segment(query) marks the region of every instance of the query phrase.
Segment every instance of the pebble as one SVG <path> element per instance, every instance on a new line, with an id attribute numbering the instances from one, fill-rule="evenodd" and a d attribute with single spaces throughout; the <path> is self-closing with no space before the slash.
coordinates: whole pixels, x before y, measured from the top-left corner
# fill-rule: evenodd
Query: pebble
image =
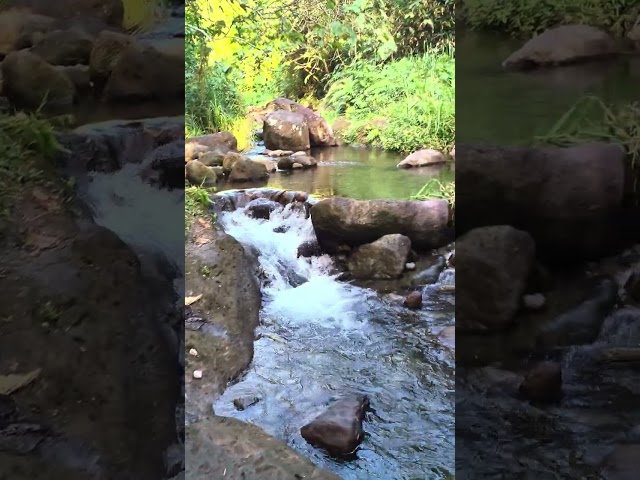
<path id="1" fill-rule="evenodd" d="M 411 263 L 407 263 L 405 266 L 406 270 L 415 270 L 416 266 L 416 264 L 412 262 Z"/>
<path id="2" fill-rule="evenodd" d="M 189 354 L 193 356 L 198 356 L 198 353 L 196 349 L 192 348 L 189 350 Z"/>
<path id="3" fill-rule="evenodd" d="M 203 372 L 200 370 L 195 370 L 193 373 L 193 377 L 196 379 L 201 379 L 203 376 Z"/>
<path id="4" fill-rule="evenodd" d="M 543 294 L 537 293 L 535 294 L 529 294 L 523 296 L 523 303 L 526 308 L 530 310 L 539 310 L 545 307 L 546 303 L 546 300 Z"/>

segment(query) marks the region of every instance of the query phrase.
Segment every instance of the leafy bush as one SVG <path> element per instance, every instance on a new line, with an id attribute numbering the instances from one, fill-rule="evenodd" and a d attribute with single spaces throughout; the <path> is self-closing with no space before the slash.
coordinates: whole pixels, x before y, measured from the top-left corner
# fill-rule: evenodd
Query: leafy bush
<path id="1" fill-rule="evenodd" d="M 343 134 L 349 143 L 364 143 L 390 150 L 407 152 L 426 147 L 448 151 L 454 142 L 455 132 L 455 63 L 452 53 L 435 51 L 418 57 L 408 57 L 382 65 L 360 61 L 333 74 L 325 103 L 327 107 L 346 117 L 352 123 Z"/>
<path id="2" fill-rule="evenodd" d="M 640 14 L 640 6 L 636 0 L 462 0 L 462 15 L 466 23 L 472 28 L 496 30 L 515 35 L 531 35 L 557 25 L 575 23 L 582 23 L 601 28 L 621 36 L 632 26 Z"/>

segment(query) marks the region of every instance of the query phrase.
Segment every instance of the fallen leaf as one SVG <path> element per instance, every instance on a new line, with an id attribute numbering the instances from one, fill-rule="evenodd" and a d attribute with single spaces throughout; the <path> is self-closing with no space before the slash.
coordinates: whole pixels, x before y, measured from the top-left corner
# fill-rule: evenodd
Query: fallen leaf
<path id="1" fill-rule="evenodd" d="M 195 243 L 198 245 L 202 245 L 210 243 L 210 239 L 209 239 L 205 237 L 198 237 L 195 239 Z"/>
<path id="2" fill-rule="evenodd" d="M 41 369 L 37 369 L 33 371 L 25 374 L 18 374 L 0 375 L 0 395 L 9 395 L 19 389 L 29 384 L 37 378 L 41 372 Z"/>
<path id="3" fill-rule="evenodd" d="M 187 306 L 191 305 L 201 299 L 203 295 L 201 293 L 200 295 L 187 297 L 185 299 L 185 306 Z"/>

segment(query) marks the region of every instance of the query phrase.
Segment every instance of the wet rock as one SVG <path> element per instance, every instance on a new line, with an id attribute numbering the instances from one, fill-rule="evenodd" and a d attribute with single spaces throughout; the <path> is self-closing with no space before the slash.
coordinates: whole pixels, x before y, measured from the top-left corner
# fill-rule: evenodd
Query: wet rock
<path id="1" fill-rule="evenodd" d="M 439 256 L 434 264 L 426 269 L 420 272 L 416 273 L 412 280 L 412 285 L 417 286 L 423 286 L 433 284 L 437 282 L 440 275 L 446 266 L 446 262 L 445 257 Z"/>
<path id="2" fill-rule="evenodd" d="M 415 168 L 438 164 L 445 163 L 446 159 L 442 153 L 436 150 L 430 149 L 421 149 L 409 155 L 398 164 L 397 168 L 407 169 L 408 168 Z"/>
<path id="3" fill-rule="evenodd" d="M 243 396 L 245 397 L 240 397 L 233 400 L 233 404 L 236 409 L 240 411 L 243 411 L 256 404 L 260 401 L 260 397 L 250 396 Z"/>
<path id="4" fill-rule="evenodd" d="M 50 17 L 31 13 L 28 11 L 10 10 L 6 10 L 3 4 L 3 12 L 0 12 L 0 58 L 14 51 L 30 47 L 33 43 L 33 39 L 42 34 L 50 31 L 55 28 L 55 20 Z"/>
<path id="5" fill-rule="evenodd" d="M 272 173 L 277 171 L 277 162 L 274 161 L 270 159 L 262 157 L 254 157 L 250 159 L 252 160 L 251 161 L 261 164 L 266 168 L 267 172 Z"/>
<path id="6" fill-rule="evenodd" d="M 479 226 L 508 225 L 529 232 L 536 242 L 538 253 L 557 262 L 565 263 L 605 253 L 616 245 L 623 236 L 619 219 L 625 187 L 625 154 L 622 148 L 615 144 L 591 143 L 568 148 L 546 147 L 516 147 L 502 148 L 461 146 L 461 158 L 456 167 L 457 196 L 456 201 L 456 231 L 462 233 Z"/>
<path id="7" fill-rule="evenodd" d="M 77 91 L 79 92 L 83 91 L 86 92 L 90 90 L 92 85 L 90 76 L 89 67 L 85 65 L 74 65 L 72 66 L 57 66 L 56 68 L 67 76 L 72 82 L 75 86 Z"/>
<path id="8" fill-rule="evenodd" d="M 251 479 L 270 480 L 298 479 L 313 480 L 340 480 L 337 476 L 316 466 L 310 461 L 282 442 L 273 438 L 257 426 L 232 418 L 215 416 L 187 426 L 185 443 L 186 465 L 185 477 L 194 480 L 226 479 L 233 480 Z"/>
<path id="9" fill-rule="evenodd" d="M 310 148 L 309 131 L 307 125 L 303 116 L 299 114 L 282 110 L 278 110 L 266 116 L 264 120 L 264 125 L 263 129 L 265 146 L 270 150 L 278 150 L 278 149 L 295 151 L 302 150 L 307 150 Z"/>
<path id="10" fill-rule="evenodd" d="M 274 211 L 281 211 L 283 207 L 279 203 L 263 198 L 258 198 L 251 201 L 247 206 L 245 210 L 245 214 L 252 218 L 259 219 L 263 219 L 268 220 Z"/>
<path id="11" fill-rule="evenodd" d="M 613 281 L 607 279 L 602 281 L 592 296 L 574 308 L 544 324 L 538 332 L 537 339 L 540 347 L 545 348 L 589 344 L 596 340 L 606 317 L 612 310 L 617 300 L 617 287 Z"/>
<path id="12" fill-rule="evenodd" d="M 318 242 L 313 240 L 309 240 L 311 241 L 306 241 L 300 244 L 297 251 L 297 256 L 306 258 L 315 257 L 323 255 L 323 252 Z"/>
<path id="13" fill-rule="evenodd" d="M 640 443 L 633 443 L 635 444 L 619 445 L 603 460 L 601 467 L 601 475 L 604 480 L 634 480 L 638 478 L 638 473 L 640 470 Z"/>
<path id="14" fill-rule="evenodd" d="M 457 254 L 460 259 L 455 285 L 466 294 L 458 296 L 456 304 L 456 327 L 465 330 L 487 330 L 502 329 L 509 326 L 520 306 L 520 302 L 526 288 L 527 281 L 535 260 L 535 243 L 527 233 L 508 226 L 495 226 L 474 229 L 457 240 Z"/>
<path id="15" fill-rule="evenodd" d="M 282 157 L 278 160 L 277 166 L 279 170 L 291 170 L 296 168 L 295 165 L 297 164 L 301 166 L 297 168 L 309 168 L 317 166 L 317 162 L 315 158 L 307 155 Z"/>
<path id="16" fill-rule="evenodd" d="M 301 435 L 310 444 L 324 449 L 330 454 L 336 456 L 347 455 L 354 452 L 364 437 L 364 431 L 362 425 L 366 411 L 370 405 L 367 397 L 363 395 L 353 395 L 341 399 L 332 404 L 321 414 L 309 423 L 301 428 Z"/>
<path id="17" fill-rule="evenodd" d="M 122 54 L 127 48 L 135 43 L 135 39 L 131 36 L 122 33 L 105 30 L 96 37 L 90 56 L 89 61 L 90 70 L 92 79 L 99 80 L 102 84 L 110 75 Z"/>
<path id="18" fill-rule="evenodd" d="M 266 151 L 267 155 L 268 156 L 272 158 L 278 158 L 282 157 L 291 156 L 295 153 L 294 152 L 289 150 L 284 150 L 278 149 L 276 150 L 268 150 Z"/>
<path id="19" fill-rule="evenodd" d="M 255 275 L 256 265 L 252 262 L 239 242 L 214 226 L 206 227 L 194 221 L 189 232 L 185 249 L 186 272 L 185 289 L 186 296 L 203 295 L 193 306 L 193 315 L 201 318 L 199 328 L 185 330 L 185 350 L 196 349 L 199 355 L 186 357 L 186 371 L 202 370 L 206 373 L 201 380 L 193 380 L 189 375 L 185 375 L 186 401 L 186 413 L 198 417 L 209 414 L 211 402 L 223 391 L 229 381 L 235 378 L 244 371 L 253 358 L 253 343 L 261 302 L 260 285 Z M 207 243 L 194 242 L 196 238 L 206 239 Z"/>
<path id="20" fill-rule="evenodd" d="M 519 388 L 519 392 L 526 398 L 535 402 L 551 402 L 559 400 L 562 394 L 562 373 L 560 363 L 549 361 L 545 361 L 537 364 L 528 372 Z"/>
<path id="21" fill-rule="evenodd" d="M 602 345 L 622 347 L 637 347 L 640 343 L 640 309 L 636 308 L 621 308 L 606 318 L 598 335 L 597 343 Z"/>
<path id="22" fill-rule="evenodd" d="M 157 181 L 162 187 L 173 188 L 184 188 L 184 172 L 185 168 L 184 161 L 184 141 L 178 140 L 158 147 L 149 153 L 145 161 L 149 163 L 152 171 L 157 173 Z"/>
<path id="23" fill-rule="evenodd" d="M 640 272 L 633 272 L 629 277 L 625 283 L 624 288 L 625 294 L 631 299 L 636 302 L 640 302 Z"/>
<path id="24" fill-rule="evenodd" d="M 449 207 L 446 200 L 419 201 L 370 200 L 365 201 L 342 198 L 331 198 L 319 202 L 311 208 L 311 217 L 316 237 L 325 251 L 333 252 L 341 245 L 356 246 L 375 241 L 384 235 L 393 234 L 401 234 L 407 236 L 415 249 L 431 249 L 447 245 L 451 239 L 452 232 L 449 226 Z"/>
<path id="25" fill-rule="evenodd" d="M 50 110 L 66 110 L 72 107 L 76 94 L 75 86 L 66 75 L 31 52 L 24 50 L 17 52 L 13 52 L 6 56 L 2 64 L 3 90 L 11 102 L 17 106 L 30 109 L 37 109 L 46 101 L 44 108 Z"/>
<path id="26" fill-rule="evenodd" d="M 224 157 L 222 167 L 223 167 L 223 171 L 225 175 L 229 175 L 233 169 L 236 163 L 242 161 L 250 161 L 248 157 L 239 153 L 230 151 Z"/>
<path id="27" fill-rule="evenodd" d="M 271 102 L 267 106 L 267 111 L 279 111 L 277 110 L 292 112 L 299 114 L 303 117 L 309 132 L 310 146 L 321 147 L 336 146 L 336 141 L 331 127 L 322 116 L 310 109 L 290 100 L 283 98 L 278 98 Z"/>
<path id="28" fill-rule="evenodd" d="M 43 34 L 37 42 L 31 47 L 31 52 L 37 55 L 51 65 L 88 65 L 93 45 L 93 38 L 81 30 L 73 29 L 68 30 L 58 30 Z"/>
<path id="29" fill-rule="evenodd" d="M 286 233 L 289 229 L 290 228 L 286 225 L 279 225 L 279 226 L 274 228 L 273 231 L 275 233 Z"/>
<path id="30" fill-rule="evenodd" d="M 124 9 L 122 0 L 108 0 L 97 2 L 88 2 L 85 0 L 62 0 L 55 2 L 51 2 L 40 0 L 4 0 L 2 7 L 8 9 L 14 7 L 27 9 L 36 14 L 49 16 L 58 19 L 70 19 L 76 17 L 87 17 L 101 20 L 109 25 L 121 28 L 124 16 Z"/>
<path id="31" fill-rule="evenodd" d="M 615 41 L 608 33 L 587 25 L 564 25 L 547 30 L 531 39 L 520 49 L 508 57 L 503 63 L 504 68 L 512 70 L 521 70 L 544 66 L 554 66 L 568 64 L 611 55 L 617 53 Z"/>
<path id="32" fill-rule="evenodd" d="M 443 330 L 439 332 L 437 337 L 440 342 L 445 345 L 450 347 L 455 348 L 455 326 L 446 326 Z"/>
<path id="33" fill-rule="evenodd" d="M 523 296 L 523 304 L 526 309 L 535 311 L 540 310 L 544 308 L 546 304 L 546 299 L 543 294 L 537 293 L 535 294 L 528 294 Z"/>
<path id="34" fill-rule="evenodd" d="M 229 132 L 218 132 L 216 133 L 193 137 L 186 140 L 187 145 L 193 143 L 206 146 L 212 150 L 219 147 L 229 149 L 227 150 L 233 151 L 237 150 L 237 140 L 233 134 Z"/>
<path id="35" fill-rule="evenodd" d="M 266 179 L 269 175 L 264 165 L 247 159 L 235 162 L 230 173 L 228 178 L 230 182 L 247 182 Z"/>
<path id="36" fill-rule="evenodd" d="M 391 279 L 400 277 L 404 270 L 411 247 L 411 241 L 408 237 L 398 234 L 393 234 L 384 236 L 372 243 L 363 245 L 355 249 L 350 256 L 347 262 L 349 271 L 355 279 Z"/>
<path id="37" fill-rule="evenodd" d="M 214 170 L 210 167 L 208 167 L 197 160 L 192 160 L 186 164 L 185 171 L 185 175 L 190 184 L 195 186 L 214 187 L 217 183 L 217 176 Z"/>
<path id="38" fill-rule="evenodd" d="M 213 166 L 222 167 L 224 159 L 226 155 L 229 151 L 226 148 L 216 147 L 212 150 L 202 150 L 197 159 L 202 163 L 208 166 L 213 167 Z M 194 148 L 198 144 L 194 143 L 186 144 L 192 153 Z"/>
<path id="39" fill-rule="evenodd" d="M 130 44 L 119 54 L 104 88 L 104 99 L 112 102 L 158 100 L 164 100 L 176 98 L 184 95 L 185 80 L 184 75 L 184 58 L 165 53 L 153 47 L 139 44 Z"/>
<path id="40" fill-rule="evenodd" d="M 411 309 L 418 309 L 422 308 L 423 299 L 422 298 L 422 292 L 418 291 L 415 291 L 410 293 L 405 297 L 404 302 L 404 306 Z"/>

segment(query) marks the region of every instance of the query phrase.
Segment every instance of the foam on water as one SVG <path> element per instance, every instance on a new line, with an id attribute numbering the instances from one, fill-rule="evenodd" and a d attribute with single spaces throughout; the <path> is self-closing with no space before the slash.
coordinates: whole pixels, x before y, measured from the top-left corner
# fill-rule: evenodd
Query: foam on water
<path id="1" fill-rule="evenodd" d="M 219 220 L 225 231 L 258 254 L 261 267 L 267 279 L 263 292 L 265 296 L 264 314 L 268 317 L 274 317 L 285 323 L 295 322 L 303 324 L 314 322 L 320 325 L 339 327 L 345 329 L 356 328 L 362 321 L 363 298 L 370 296 L 369 291 L 338 281 L 334 272 L 333 263 L 328 254 L 310 259 L 298 256 L 298 248 L 303 242 L 316 240 L 310 218 L 306 219 L 287 206 L 282 212 L 274 212 L 269 220 L 258 220 L 248 217 L 242 209 L 222 214 Z M 273 232 L 276 227 L 284 227 L 284 233 Z"/>

